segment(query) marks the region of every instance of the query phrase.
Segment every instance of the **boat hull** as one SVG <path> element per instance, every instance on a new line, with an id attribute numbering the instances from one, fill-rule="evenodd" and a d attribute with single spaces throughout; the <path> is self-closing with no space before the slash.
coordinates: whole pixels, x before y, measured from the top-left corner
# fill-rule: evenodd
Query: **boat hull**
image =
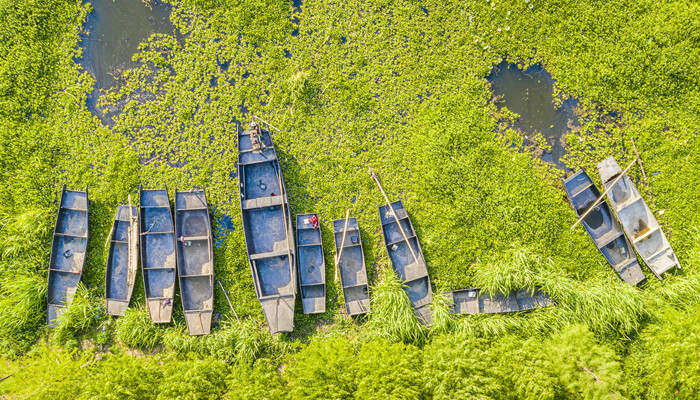
<path id="1" fill-rule="evenodd" d="M 404 284 L 404 289 L 412 304 L 419 321 L 426 326 L 432 325 L 432 313 L 429 306 L 433 299 L 433 294 L 426 264 L 420 244 L 410 219 L 401 200 L 392 203 L 391 207 L 384 205 L 378 207 L 382 229 L 382 237 L 394 271 Z M 409 241 L 405 240 L 397 223 L 398 218 Z M 416 260 L 412 255 L 415 254 Z"/>
<path id="2" fill-rule="evenodd" d="M 299 284 L 303 310 L 304 314 L 313 314 L 324 313 L 326 310 L 326 287 L 325 260 L 322 245 L 322 239 L 317 214 L 301 214 L 296 216 L 296 237 L 298 260 L 297 264 L 298 268 L 297 274 L 299 278 Z"/>
<path id="3" fill-rule="evenodd" d="M 607 203 L 603 200 L 583 219 L 582 224 L 598 249 L 603 255 L 608 263 L 621 279 L 631 285 L 636 285 L 644 281 L 645 277 L 639 265 L 631 245 L 619 223 L 612 213 Z M 564 181 L 564 185 L 570 204 L 578 217 L 582 216 L 600 196 L 600 193 L 590 178 L 582 168 L 575 174 Z"/>
<path id="4" fill-rule="evenodd" d="M 63 312 L 65 307 L 71 304 L 81 278 L 85 262 L 87 246 L 89 238 L 89 203 L 87 190 L 83 191 L 66 190 L 65 185 L 62 189 L 53 236 L 49 266 L 48 281 L 47 312 L 47 323 L 50 328 L 55 327 L 58 319 Z"/>
<path id="5" fill-rule="evenodd" d="M 451 310 L 452 314 L 485 314 L 508 313 L 532 310 L 536 308 L 549 306 L 553 304 L 549 297 L 544 293 L 538 290 L 531 293 L 525 290 L 512 291 L 508 296 L 498 293 L 491 295 L 482 292 L 481 289 L 476 288 L 474 289 L 466 289 L 449 292 L 452 299 L 453 306 Z"/>
<path id="6" fill-rule="evenodd" d="M 339 273 L 344 297 L 346 313 L 351 316 L 368 313 L 370 310 L 370 303 L 367 274 L 365 265 L 363 247 L 358 223 L 356 218 L 352 217 L 348 219 L 347 232 L 343 242 L 343 232 L 345 224 L 345 220 L 341 219 L 333 221 L 334 234 L 336 250 L 336 254 L 340 253 L 341 246 L 344 247 L 338 263 Z"/>
<path id="7" fill-rule="evenodd" d="M 663 273 L 675 267 L 680 267 L 679 262 L 658 222 L 639 192 L 628 176 L 626 174 L 615 183 L 615 179 L 623 172 L 614 157 L 609 157 L 598 164 L 598 169 L 606 190 L 611 188 L 608 192 L 607 197 L 621 224 L 637 253 L 651 270 L 657 278 L 661 279 Z M 610 188 L 614 182 L 614 187 Z"/>
<path id="8" fill-rule="evenodd" d="M 105 277 L 105 288 L 106 310 L 107 315 L 123 316 L 127 310 L 132 294 L 138 266 L 138 208 L 119 204 L 110 236 L 110 242 Z"/>

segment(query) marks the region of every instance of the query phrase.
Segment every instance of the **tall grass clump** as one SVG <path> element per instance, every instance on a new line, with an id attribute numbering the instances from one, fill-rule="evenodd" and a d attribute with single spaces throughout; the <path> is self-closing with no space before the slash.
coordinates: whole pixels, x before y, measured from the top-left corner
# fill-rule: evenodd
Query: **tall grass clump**
<path id="1" fill-rule="evenodd" d="M 433 300 L 431 304 L 431 310 L 433 314 L 433 320 L 432 333 L 442 333 L 454 330 L 455 328 L 455 317 L 451 314 L 453 305 L 451 296 L 447 293 L 438 291 L 434 293 Z"/>
<path id="2" fill-rule="evenodd" d="M 403 289 L 403 285 L 391 269 L 383 268 L 381 280 L 372 288 L 371 307 L 368 326 L 373 334 L 394 342 L 421 344 L 426 339 L 426 330 L 422 327 L 417 318 L 410 300 Z"/>
<path id="3" fill-rule="evenodd" d="M 38 272 L 46 268 L 48 262 L 46 255 L 49 250 L 53 219 L 49 217 L 49 211 L 41 209 L 35 209 L 15 215 L 0 211 L 0 272 Z"/>
<path id="4" fill-rule="evenodd" d="M 51 338 L 55 343 L 69 347 L 77 347 L 82 336 L 86 334 L 93 328 L 99 325 L 100 321 L 105 316 L 103 309 L 96 297 L 91 296 L 89 292 L 82 283 L 79 283 L 78 288 L 71 304 L 64 308 L 63 312 L 59 317 L 55 328 L 53 328 Z"/>
<path id="5" fill-rule="evenodd" d="M 162 344 L 163 340 L 164 330 L 152 322 L 146 309 L 143 305 L 139 307 L 130 307 L 123 317 L 119 317 L 116 322 L 116 330 L 115 328 L 116 337 L 121 343 L 128 347 L 147 351 L 151 351 Z"/>
<path id="6" fill-rule="evenodd" d="M 46 297 L 47 289 L 46 280 L 36 275 L 24 273 L 8 274 L 0 275 L 0 354 L 6 357 L 16 357 L 27 351 L 37 340 L 42 332 L 41 327 L 46 317 Z"/>

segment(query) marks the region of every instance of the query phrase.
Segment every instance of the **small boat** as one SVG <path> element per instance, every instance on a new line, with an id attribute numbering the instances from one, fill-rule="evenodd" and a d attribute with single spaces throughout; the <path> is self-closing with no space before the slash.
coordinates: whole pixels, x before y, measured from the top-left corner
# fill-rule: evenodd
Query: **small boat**
<path id="1" fill-rule="evenodd" d="M 356 218 L 353 217 L 348 219 L 347 228 L 345 234 L 345 239 L 343 242 L 345 223 L 344 219 L 335 220 L 333 223 L 336 251 L 337 255 L 340 251 L 342 242 L 343 250 L 338 263 L 340 273 L 340 277 L 347 313 L 349 316 L 368 313 L 370 309 L 367 274 L 365 266 L 364 256 L 361 237 L 358 224 Z"/>
<path id="2" fill-rule="evenodd" d="M 298 272 L 303 310 L 304 314 L 312 314 L 323 313 L 326 311 L 325 272 L 325 263 L 319 222 L 317 213 L 296 215 L 296 236 L 298 260 Z"/>
<path id="3" fill-rule="evenodd" d="M 155 323 L 169 323 L 172 315 L 176 270 L 176 256 L 174 226 L 167 188 L 147 190 L 139 187 L 140 204 L 139 213 L 140 250 L 142 270 L 147 308 L 151 319 Z"/>
<path id="4" fill-rule="evenodd" d="M 679 262 L 658 222 L 629 177 L 625 173 L 608 193 L 607 196 L 613 209 L 618 217 L 623 228 L 641 258 L 653 272 L 657 278 L 661 279 L 663 273 L 674 267 L 680 268 Z M 613 157 L 609 157 L 598 164 L 599 173 L 606 189 L 610 187 L 622 172 L 621 168 Z"/>
<path id="5" fill-rule="evenodd" d="M 546 307 L 553 304 L 547 295 L 539 290 L 535 290 L 533 294 L 525 290 L 520 290 L 512 292 L 507 296 L 497 293 L 492 296 L 487 293 L 482 293 L 480 289 L 477 288 L 473 289 L 466 289 L 450 292 L 453 302 L 453 307 L 451 311 L 454 314 L 481 314 L 508 313 L 524 311 L 528 311 L 540 307 Z"/>
<path id="6" fill-rule="evenodd" d="M 175 190 L 175 223 L 178 273 L 183 309 L 189 335 L 202 335 L 210 333 L 213 308 L 214 275 L 213 248 L 208 205 L 204 191 L 195 191 L 183 192 Z"/>
<path id="7" fill-rule="evenodd" d="M 106 269 L 105 280 L 106 313 L 110 315 L 123 316 L 127 310 L 132 294 L 138 266 L 138 238 L 139 234 L 138 227 L 138 208 L 125 205 L 118 205 L 112 229 Z"/>
<path id="8" fill-rule="evenodd" d="M 620 278 L 629 284 L 634 286 L 644 281 L 645 277 L 630 244 L 618 222 L 611 212 L 607 203 L 603 200 L 583 219 L 582 223 L 596 246 Z M 600 196 L 599 191 L 585 171 L 582 169 L 564 181 L 564 186 L 568 196 L 570 204 L 578 217 L 582 216 Z"/>
<path id="9" fill-rule="evenodd" d="M 257 297 L 260 301 L 270 332 L 292 332 L 294 325 L 294 310 L 297 280 L 296 274 L 294 240 L 287 196 L 281 169 L 272 141 L 269 129 L 263 129 L 254 122 L 249 131 L 238 131 L 238 175 L 240 183 L 240 197 L 243 227 L 250 266 Z"/>
<path id="10" fill-rule="evenodd" d="M 382 226 L 382 233 L 385 245 L 394 270 L 404 285 L 404 289 L 412 304 L 419 321 L 427 326 L 432 325 L 432 315 L 429 305 L 432 301 L 433 295 L 426 264 L 421 247 L 410 219 L 401 200 L 392 203 L 390 208 L 387 204 L 379 206 L 379 213 Z M 396 221 L 400 221 L 408 241 L 404 237 Z M 409 250 L 409 242 L 413 251 Z"/>
<path id="11" fill-rule="evenodd" d="M 72 302 L 80 281 L 85 262 L 87 245 L 89 236 L 89 205 L 87 189 L 83 191 L 67 190 L 64 185 L 61 192 L 59 207 L 53 235 L 48 277 L 48 291 L 47 306 L 48 310 L 47 323 L 50 328 L 56 327 L 57 319 L 62 313 L 64 308 Z"/>

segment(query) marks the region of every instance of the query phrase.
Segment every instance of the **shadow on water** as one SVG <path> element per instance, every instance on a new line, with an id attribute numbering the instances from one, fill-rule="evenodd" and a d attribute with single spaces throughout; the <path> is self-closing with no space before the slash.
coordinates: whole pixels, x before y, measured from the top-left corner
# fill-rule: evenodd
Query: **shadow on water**
<path id="1" fill-rule="evenodd" d="M 553 90 L 555 81 L 549 73 L 538 63 L 522 71 L 516 64 L 503 61 L 495 67 L 487 77 L 494 95 L 494 102 L 499 110 L 504 107 L 520 116 L 514 122 L 513 127 L 519 131 L 527 138 L 539 131 L 544 136 L 551 147 L 551 151 L 544 151 L 540 158 L 545 161 L 555 164 L 559 168 L 564 168 L 564 164 L 560 160 L 567 152 L 564 146 L 564 135 L 579 125 L 575 112 L 579 103 L 577 99 L 570 98 L 562 102 L 561 106 L 557 108 L 554 104 Z"/>
<path id="2" fill-rule="evenodd" d="M 146 39 L 153 33 L 174 33 L 174 28 L 169 19 L 171 6 L 158 0 L 145 1 L 141 0 L 91 0 L 93 10 L 87 17 L 85 28 L 86 35 L 82 39 L 83 54 L 80 64 L 95 79 L 95 85 L 87 100 L 88 109 L 97 116 L 107 125 L 111 124 L 111 115 L 107 115 L 98 110 L 96 106 L 101 90 L 107 89 L 119 83 L 119 76 L 122 71 L 137 66 L 131 59 L 136 51 L 138 44 Z"/>

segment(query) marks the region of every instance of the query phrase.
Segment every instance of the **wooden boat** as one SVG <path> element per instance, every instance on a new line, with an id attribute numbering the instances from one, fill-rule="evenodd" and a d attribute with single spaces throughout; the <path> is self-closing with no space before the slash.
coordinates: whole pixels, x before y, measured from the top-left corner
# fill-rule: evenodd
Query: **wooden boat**
<path id="1" fill-rule="evenodd" d="M 112 229 L 105 276 L 106 313 L 110 315 L 123 316 L 127 310 L 132 294 L 138 266 L 138 238 L 139 234 L 138 221 L 138 208 L 125 205 L 118 205 Z"/>
<path id="2" fill-rule="evenodd" d="M 512 292 L 507 296 L 497 293 L 492 296 L 475 287 L 474 289 L 466 289 L 450 292 L 453 302 L 453 307 L 451 312 L 455 314 L 476 314 L 483 313 L 488 314 L 527 311 L 540 307 L 546 307 L 553 304 L 547 295 L 539 290 L 535 290 L 533 294 L 525 290 L 520 290 Z"/>
<path id="3" fill-rule="evenodd" d="M 53 236 L 49 266 L 47 306 L 48 310 L 47 321 L 49 327 L 54 327 L 64 308 L 72 302 L 80 280 L 85 263 L 87 245 L 89 236 L 89 205 L 87 189 L 83 191 L 66 190 L 65 184 L 62 189 Z"/>
<path id="4" fill-rule="evenodd" d="M 280 165 L 273 145 L 269 129 L 265 130 L 253 122 L 250 130 L 238 133 L 238 172 L 240 184 L 240 197 L 243 227 L 250 266 L 257 297 L 260 301 L 269 329 L 271 333 L 292 331 L 294 326 L 294 308 L 296 289 L 295 249 L 288 200 Z"/>
<path id="5" fill-rule="evenodd" d="M 432 315 L 429 305 L 432 301 L 433 295 L 427 268 L 421 247 L 410 219 L 401 200 L 392 203 L 390 208 L 387 204 L 379 206 L 379 212 L 382 228 L 382 233 L 385 245 L 394 270 L 404 285 L 404 289 L 412 304 L 419 321 L 428 326 L 432 325 Z M 400 221 L 408 241 L 404 237 L 396 221 Z M 409 244 L 414 251 L 412 253 L 409 248 Z"/>
<path id="6" fill-rule="evenodd" d="M 178 275 L 184 314 L 188 329 L 189 335 L 201 335 L 210 333 L 213 310 L 214 270 L 213 246 L 209 215 L 209 210 L 205 192 L 199 191 L 180 192 L 176 190 L 175 195 L 175 222 Z"/>
<path id="7" fill-rule="evenodd" d="M 140 249 L 142 270 L 147 308 L 152 321 L 156 323 L 170 323 L 172 313 L 176 270 L 176 255 L 174 227 L 167 188 L 148 190 L 139 188 L 140 201 L 139 214 Z"/>
<path id="8" fill-rule="evenodd" d="M 333 221 L 336 252 L 337 255 L 342 245 L 343 250 L 338 263 L 340 272 L 340 277 L 347 314 L 351 316 L 366 313 L 370 311 L 370 305 L 368 287 L 368 282 L 361 237 L 358 224 L 356 218 L 348 218 L 348 222 L 344 242 L 343 239 L 343 233 L 345 225 L 345 220 L 341 219 Z"/>
<path id="9" fill-rule="evenodd" d="M 582 223 L 596 246 L 620 278 L 631 285 L 636 285 L 643 281 L 645 277 L 639 265 L 631 246 L 618 222 L 612 214 L 606 201 L 602 201 L 583 219 Z M 564 186 L 568 196 L 570 204 L 579 217 L 588 210 L 591 205 L 601 196 L 599 191 L 585 171 L 582 169 L 564 181 Z"/>
<path id="10" fill-rule="evenodd" d="M 680 267 L 679 262 L 657 220 L 628 176 L 624 175 L 606 195 L 622 226 L 638 254 L 656 276 L 660 280 L 663 273 L 674 267 Z M 598 169 L 605 188 L 608 189 L 623 171 L 613 157 L 609 157 L 598 164 Z"/>
<path id="11" fill-rule="evenodd" d="M 325 264 L 320 227 L 317 214 L 302 214 L 296 215 L 296 236 L 298 260 L 298 273 L 301 292 L 302 305 L 304 314 L 310 314 L 323 313 L 326 311 Z"/>

